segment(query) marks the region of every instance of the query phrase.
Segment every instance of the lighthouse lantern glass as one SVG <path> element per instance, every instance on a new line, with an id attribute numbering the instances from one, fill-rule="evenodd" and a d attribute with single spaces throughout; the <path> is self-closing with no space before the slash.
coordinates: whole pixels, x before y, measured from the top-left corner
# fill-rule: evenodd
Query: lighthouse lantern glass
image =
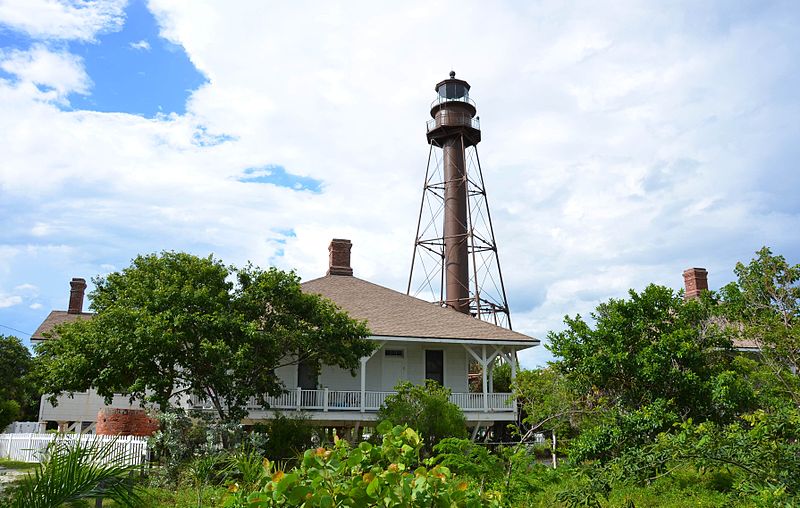
<path id="1" fill-rule="evenodd" d="M 463 84 L 458 82 L 446 82 L 440 86 L 438 90 L 440 97 L 447 99 L 468 99 L 468 94 L 469 88 Z"/>

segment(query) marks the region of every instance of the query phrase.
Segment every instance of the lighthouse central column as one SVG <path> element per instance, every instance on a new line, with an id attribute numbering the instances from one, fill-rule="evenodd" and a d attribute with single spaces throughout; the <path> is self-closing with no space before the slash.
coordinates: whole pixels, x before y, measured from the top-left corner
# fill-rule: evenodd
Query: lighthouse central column
<path id="1" fill-rule="evenodd" d="M 443 145 L 443 159 L 445 184 L 444 215 L 445 285 L 446 293 L 444 298 L 447 305 L 463 313 L 469 313 L 469 276 L 467 230 L 467 188 L 465 174 L 465 164 L 464 147 L 462 138 L 453 136 L 444 140 Z"/>

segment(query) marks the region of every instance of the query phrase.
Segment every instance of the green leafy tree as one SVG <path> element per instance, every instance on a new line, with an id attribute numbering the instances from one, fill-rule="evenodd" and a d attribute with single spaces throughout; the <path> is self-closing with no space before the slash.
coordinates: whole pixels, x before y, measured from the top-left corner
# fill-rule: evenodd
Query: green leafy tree
<path id="1" fill-rule="evenodd" d="M 430 451 L 432 447 L 444 438 L 453 437 L 462 438 L 467 436 L 466 421 L 460 408 L 449 400 L 451 390 L 442 386 L 434 380 L 426 380 L 425 385 L 415 385 L 407 381 L 400 382 L 395 388 L 397 393 L 387 397 L 383 406 L 378 411 L 378 420 L 387 420 L 399 425 L 413 425 L 425 437 L 427 445 L 426 452 Z"/>
<path id="2" fill-rule="evenodd" d="M 553 431 L 562 439 L 573 434 L 581 417 L 585 412 L 564 376 L 552 367 L 532 370 L 523 370 L 518 373 L 514 382 L 514 394 L 522 411 L 524 426 L 537 432 L 546 430 Z"/>
<path id="3" fill-rule="evenodd" d="M 29 350 L 22 344 L 21 340 L 14 336 L 7 336 L 0 334 L 0 431 L 12 422 L 21 419 L 38 419 L 38 408 L 39 394 L 30 375 L 33 365 L 33 360 Z"/>
<path id="4" fill-rule="evenodd" d="M 511 366 L 508 362 L 496 359 L 492 370 L 493 380 L 493 390 L 497 393 L 512 393 Z M 517 364 L 517 373 L 520 370 Z"/>
<path id="5" fill-rule="evenodd" d="M 599 305 L 593 315 L 594 328 L 579 316 L 565 319 L 567 330 L 549 334 L 549 349 L 559 358 L 552 364 L 590 404 L 599 404 L 633 410 L 660 400 L 669 401 L 681 417 L 711 418 L 715 413 L 712 394 L 714 378 L 724 370 L 729 360 L 730 340 L 718 334 L 705 332 L 712 302 L 691 300 L 685 302 L 680 295 L 665 287 L 650 285 L 641 294 L 631 290 L 629 299 L 612 299 Z"/>
<path id="6" fill-rule="evenodd" d="M 192 396 L 211 405 L 221 420 L 234 422 L 246 415 L 246 405 L 251 398 L 266 406 L 265 396 L 280 394 L 285 388 L 274 372 L 278 367 L 303 361 L 315 364 L 335 365 L 355 372 L 361 357 L 371 353 L 376 345 L 365 337 L 370 333 L 364 323 L 355 321 L 329 301 L 317 295 L 302 293 L 297 275 L 273 268 L 262 270 L 251 265 L 238 269 L 225 265 L 211 256 L 204 258 L 185 253 L 164 252 L 136 257 L 127 269 L 94 279 L 95 289 L 91 294 L 93 317 L 56 327 L 58 339 L 45 341 L 37 350 L 41 358 L 38 371 L 45 391 L 54 395 L 93 388 L 108 400 L 117 392 L 167 409 L 177 400 Z"/>
<path id="7" fill-rule="evenodd" d="M 726 286 L 720 291 L 721 301 L 721 314 L 727 319 L 724 328 L 732 337 L 755 346 L 760 350 L 761 360 L 765 362 L 784 385 L 785 392 L 792 397 L 796 405 L 800 405 L 797 374 L 800 363 L 800 264 L 792 265 L 782 256 L 773 254 L 769 248 L 765 247 L 758 251 L 749 264 L 737 263 L 735 270 L 738 280 Z"/>

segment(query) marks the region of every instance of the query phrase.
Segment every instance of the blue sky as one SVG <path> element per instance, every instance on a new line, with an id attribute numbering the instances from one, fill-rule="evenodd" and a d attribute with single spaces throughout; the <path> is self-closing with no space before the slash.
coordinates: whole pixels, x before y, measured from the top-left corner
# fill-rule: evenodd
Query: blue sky
<path id="1" fill-rule="evenodd" d="M 655 282 L 679 288 L 684 267 L 705 266 L 716 289 L 732 279 L 734 262 L 749 259 L 762 244 L 800 263 L 799 145 L 800 127 L 800 7 L 794 2 L 536 2 L 451 2 L 432 10 L 425 2 L 374 4 L 227 2 L 0 0 L 0 227 L 0 333 L 30 334 L 51 309 L 66 308 L 70 277 L 88 278 L 123 268 L 137 254 L 171 249 L 216 256 L 231 264 L 275 265 L 311 278 L 324 274 L 330 238 L 351 238 L 355 275 L 402 291 L 405 287 L 427 154 L 424 126 L 434 86 L 452 69 L 471 83 L 484 131 L 480 151 L 515 328 L 538 337 L 561 328 L 564 314 L 589 313 L 599 302 Z M 550 356 L 541 347 L 521 355 L 525 366 L 540 364 Z"/>
<path id="2" fill-rule="evenodd" d="M 35 37 L 7 26 L 0 27 L 0 45 L 6 53 L 17 51 L 26 51 L 38 45 L 43 45 L 55 51 L 64 51 L 79 58 L 91 82 L 88 90 L 69 93 L 63 105 L 64 109 L 79 109 L 106 112 L 120 112 L 152 117 L 161 114 L 184 114 L 187 100 L 191 92 L 206 82 L 205 78 L 192 64 L 182 47 L 160 37 L 158 23 L 144 2 L 137 0 L 129 3 L 123 11 L 125 20 L 123 27 L 99 32 L 93 40 L 52 40 Z M 15 76 L 8 72 L 3 72 L 4 77 L 13 81 Z M 45 84 L 37 85 L 46 88 Z"/>

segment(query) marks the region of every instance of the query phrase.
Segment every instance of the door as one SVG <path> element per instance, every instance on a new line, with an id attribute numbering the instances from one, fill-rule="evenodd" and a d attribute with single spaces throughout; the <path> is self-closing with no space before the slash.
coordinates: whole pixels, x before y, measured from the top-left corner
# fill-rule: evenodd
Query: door
<path id="1" fill-rule="evenodd" d="M 318 379 L 318 372 L 317 367 L 314 363 L 302 360 L 298 363 L 297 374 L 297 386 L 304 390 L 313 390 L 317 389 Z"/>
<path id="2" fill-rule="evenodd" d="M 398 382 L 406 379 L 406 366 L 405 349 L 384 349 L 382 368 L 382 389 L 385 391 L 393 391 Z"/>
<path id="3" fill-rule="evenodd" d="M 444 367 L 443 350 L 425 350 L 425 378 L 437 381 L 440 385 L 444 386 Z"/>

